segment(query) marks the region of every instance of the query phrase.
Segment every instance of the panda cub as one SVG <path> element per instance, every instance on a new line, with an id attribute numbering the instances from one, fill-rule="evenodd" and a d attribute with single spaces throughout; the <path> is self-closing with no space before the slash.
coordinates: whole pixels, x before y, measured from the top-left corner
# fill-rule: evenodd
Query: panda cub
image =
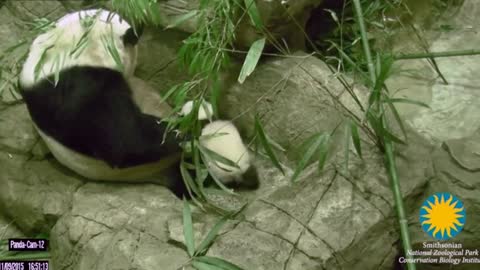
<path id="1" fill-rule="evenodd" d="M 260 185 L 256 168 L 253 164 L 248 148 L 245 146 L 238 130 L 232 122 L 227 120 L 214 120 L 203 125 L 199 142 L 201 146 L 235 163 L 238 166 L 233 166 L 221 162 L 217 160 L 206 160 L 206 166 L 210 175 L 220 181 L 228 187 L 251 189 L 257 189 Z M 203 100 L 198 111 L 198 119 L 204 121 L 212 118 L 213 112 L 212 105 Z M 180 114 L 185 116 L 191 113 L 193 108 L 193 101 L 188 101 L 183 107 Z"/>
<path id="2" fill-rule="evenodd" d="M 136 64 L 138 36 L 132 27 L 117 14 L 101 9 L 92 9 L 67 14 L 56 22 L 55 27 L 36 37 L 31 46 L 20 75 L 20 89 L 35 127 L 56 159 L 65 166 L 85 177 L 93 180 L 132 181 L 142 180 L 173 166 L 177 170 L 182 151 L 179 144 L 182 140 L 174 133 L 165 134 L 168 125 L 157 116 L 144 113 L 137 103 L 128 80 L 132 77 Z M 179 181 L 170 177 L 175 185 Z"/>

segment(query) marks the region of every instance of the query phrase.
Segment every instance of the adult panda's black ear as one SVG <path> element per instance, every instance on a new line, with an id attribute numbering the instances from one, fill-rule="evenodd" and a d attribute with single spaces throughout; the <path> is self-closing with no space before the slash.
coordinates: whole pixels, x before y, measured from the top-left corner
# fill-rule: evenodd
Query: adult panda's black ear
<path id="1" fill-rule="evenodd" d="M 137 45 L 138 42 L 140 38 L 143 33 L 144 26 L 142 25 L 141 25 L 134 27 L 130 27 L 125 33 L 123 37 L 123 41 L 124 45 L 129 45 L 133 46 Z"/>

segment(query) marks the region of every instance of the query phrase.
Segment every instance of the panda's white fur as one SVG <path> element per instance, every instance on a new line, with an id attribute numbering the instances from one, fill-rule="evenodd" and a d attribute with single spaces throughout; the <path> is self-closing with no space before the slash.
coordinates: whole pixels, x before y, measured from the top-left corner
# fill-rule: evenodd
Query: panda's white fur
<path id="1" fill-rule="evenodd" d="M 204 120 L 211 119 L 213 115 L 213 108 L 211 104 L 209 102 L 202 100 L 202 102 L 199 108 L 198 113 L 198 117 L 197 115 L 198 120 Z M 194 103 L 193 101 L 187 101 L 183 106 L 180 112 L 180 115 L 186 116 L 192 112 Z"/>
<path id="2" fill-rule="evenodd" d="M 140 181 L 151 180 L 151 182 L 155 182 L 164 183 L 163 179 L 157 179 L 157 181 L 151 176 L 159 177 L 163 171 L 173 166 L 178 162 L 180 155 L 174 155 L 156 162 L 150 163 L 124 168 L 113 168 L 104 161 L 87 156 L 68 148 L 61 144 L 53 138 L 47 135 L 37 128 L 37 130 L 54 157 L 60 163 L 78 174 L 91 180 L 114 181 Z"/>
<path id="3" fill-rule="evenodd" d="M 236 126 L 231 121 L 225 120 L 215 120 L 204 125 L 201 132 L 200 143 L 203 147 L 235 163 L 236 167 L 230 165 L 211 158 L 206 160 L 206 165 L 209 172 L 212 176 L 220 181 L 224 184 L 231 184 L 255 187 L 258 185 L 257 173 L 253 165 L 249 151 L 245 145 Z M 198 110 L 198 120 L 211 120 L 213 113 L 212 105 L 203 99 L 201 105 Z M 179 113 L 184 116 L 190 114 L 193 108 L 193 101 L 187 101 Z"/>
<path id="4" fill-rule="evenodd" d="M 215 177 L 224 183 L 228 184 L 229 183 L 242 181 L 242 175 L 251 167 L 251 161 L 248 149 L 244 144 L 240 135 L 237 129 L 231 121 L 221 120 L 216 120 L 204 126 L 201 133 L 200 142 L 202 146 L 235 163 L 239 167 L 234 167 L 228 164 L 223 163 L 217 160 L 208 160 L 206 165 L 210 173 Z"/>
<path id="5" fill-rule="evenodd" d="M 105 38 L 112 38 L 123 65 L 123 74 L 128 77 L 132 76 L 136 65 L 137 53 L 137 46 L 124 46 L 121 38 L 131 26 L 117 14 L 112 12 L 100 9 L 91 9 L 71 13 L 64 16 L 57 21 L 54 28 L 36 37 L 32 44 L 27 58 L 20 74 L 20 82 L 22 86 L 32 86 L 35 82 L 35 70 L 40 63 L 40 67 L 37 71 L 37 80 L 40 80 L 52 74 L 59 68 L 58 65 L 61 64 L 61 69 L 65 69 L 72 66 L 96 66 L 120 70 L 113 57 L 109 54 L 105 45 Z M 88 27 L 82 22 L 86 22 L 91 19 L 93 24 L 86 36 L 89 39 L 85 42 L 81 40 L 85 33 Z M 80 45 L 76 53 L 70 56 L 71 51 L 79 44 L 85 44 L 84 46 Z M 56 57 L 62 57 L 59 63 Z"/>
<path id="6" fill-rule="evenodd" d="M 102 9 L 92 9 L 67 14 L 56 22 L 55 27 L 40 35 L 34 40 L 20 75 L 20 86 L 36 128 L 49 149 L 59 162 L 84 177 L 94 180 L 123 181 L 156 181 L 152 176 L 157 176 L 166 169 L 178 163 L 181 152 L 176 139 L 170 137 L 170 142 L 161 145 L 163 137 L 156 134 L 165 129 L 159 120 L 165 116 L 165 111 L 153 109 L 152 104 L 158 105 L 161 99 L 159 95 L 133 78 L 133 72 L 136 64 L 137 50 L 136 44 L 126 44 L 124 39 L 127 32 L 132 30 L 129 24 L 117 14 Z M 58 132 L 67 132 L 68 128 L 56 130 L 59 121 L 52 119 L 53 124 L 48 123 L 51 117 L 62 119 L 62 113 L 54 113 L 57 109 L 42 118 L 41 114 L 50 109 L 51 104 L 57 104 L 58 110 L 70 113 L 70 107 L 61 108 L 62 104 L 70 102 L 81 108 L 88 105 L 76 104 L 70 95 L 63 100 L 63 96 L 56 92 L 56 88 L 66 92 L 74 89 L 85 96 L 92 95 L 92 89 L 101 95 L 103 91 L 109 91 L 114 101 L 116 88 L 123 88 L 121 103 L 111 105 L 114 110 L 108 112 L 120 125 L 124 122 L 133 124 L 123 126 L 113 131 L 110 137 L 101 137 L 105 145 L 114 140 L 118 149 L 108 149 L 108 145 L 102 150 L 90 149 L 88 154 L 78 151 L 59 141 Z M 107 38 L 114 44 L 122 64 L 121 68 L 104 45 Z M 106 69 L 115 76 L 110 80 L 100 77 L 96 80 L 97 68 Z M 57 86 L 51 80 L 59 66 L 62 73 Z M 133 165 L 120 163 L 131 155 L 138 157 Z M 99 108 L 92 108 L 100 112 L 111 102 L 106 98 Z M 84 83 L 83 76 L 88 77 L 90 84 L 82 86 L 85 90 L 77 88 L 77 84 Z M 42 95 L 38 96 L 37 91 L 46 91 L 60 96 Z M 140 133 L 141 127 L 151 130 L 152 134 Z M 103 124 L 92 115 L 92 121 L 99 121 L 96 126 L 101 129 Z M 65 122 L 74 129 L 78 128 L 76 122 Z M 72 55 L 72 49 L 84 42 L 76 53 Z M 69 72 L 77 67 L 81 68 L 72 76 Z M 82 147 L 89 143 L 87 138 L 82 138 L 81 133 L 78 140 L 87 140 Z M 84 23 L 88 20 L 93 23 L 90 28 Z M 87 135 L 91 130 L 79 130 Z M 120 155 L 123 159 L 117 161 L 115 155 Z M 147 98 L 150 105 L 142 106 Z M 87 42 L 82 41 L 84 35 L 88 37 Z M 82 71 L 86 67 L 91 67 L 87 72 Z M 124 140 L 121 133 L 128 133 Z M 136 145 L 140 147 L 145 150 L 136 150 Z M 118 85 L 109 86 L 112 81 Z M 116 108 L 119 112 L 119 116 L 115 115 Z M 177 178 L 169 181 L 182 181 Z M 83 108 L 87 114 L 89 108 Z M 130 110 L 120 111 L 126 107 Z M 133 120 L 126 119 L 135 116 Z M 105 126 L 110 123 L 107 119 Z M 141 162 L 144 158 L 148 162 Z M 129 106 L 120 106 L 125 103 Z M 102 154 L 107 158 L 101 158 Z M 61 57 L 60 63 L 57 58 Z M 122 75 L 117 76 L 115 72 Z"/>

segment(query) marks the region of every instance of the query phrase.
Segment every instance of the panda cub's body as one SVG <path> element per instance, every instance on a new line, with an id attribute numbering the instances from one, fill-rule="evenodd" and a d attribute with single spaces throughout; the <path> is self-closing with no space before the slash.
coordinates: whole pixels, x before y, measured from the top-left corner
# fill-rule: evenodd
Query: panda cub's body
<path id="1" fill-rule="evenodd" d="M 164 137 L 166 126 L 159 118 L 142 112 L 132 95 L 132 90 L 128 82 L 135 68 L 138 38 L 130 25 L 116 14 L 105 10 L 86 10 L 68 14 L 56 22 L 54 28 L 38 36 L 33 42 L 20 76 L 20 89 L 36 128 L 57 160 L 64 165 L 81 175 L 94 180 L 139 180 L 172 165 L 177 164 L 182 150 L 179 146 L 179 139 L 173 134 L 168 134 Z"/>
<path id="2" fill-rule="evenodd" d="M 200 142 L 202 146 L 235 163 L 236 167 L 216 160 L 207 160 L 206 163 L 207 168 L 212 177 L 215 177 L 223 183 L 231 187 L 242 187 L 252 189 L 257 188 L 259 184 L 256 169 L 253 165 L 248 148 L 244 144 L 240 135 L 237 129 L 231 121 L 221 120 L 216 120 L 204 126 L 201 133 Z"/>
<path id="3" fill-rule="evenodd" d="M 256 168 L 253 164 L 248 148 L 245 145 L 236 126 L 231 121 L 225 120 L 214 120 L 203 125 L 199 142 L 201 146 L 234 163 L 236 166 L 210 158 L 204 157 L 205 164 L 210 175 L 229 187 L 252 189 L 258 188 L 259 182 Z M 203 100 L 198 111 L 198 119 L 204 121 L 213 117 L 213 110 L 212 105 Z M 191 113 L 193 109 L 193 101 L 189 101 L 183 105 L 180 115 L 187 115 Z"/>

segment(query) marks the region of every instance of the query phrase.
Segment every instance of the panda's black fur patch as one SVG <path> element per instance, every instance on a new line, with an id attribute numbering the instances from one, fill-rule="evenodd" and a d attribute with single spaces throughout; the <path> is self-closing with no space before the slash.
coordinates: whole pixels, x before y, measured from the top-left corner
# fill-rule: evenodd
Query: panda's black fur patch
<path id="1" fill-rule="evenodd" d="M 88 156 L 103 160 L 115 168 L 123 168 L 157 161 L 182 151 L 179 145 L 179 139 L 173 134 L 168 134 L 162 143 L 167 124 L 152 116 L 142 113 L 138 106 L 134 103 L 129 85 L 120 72 L 105 68 L 80 66 L 76 66 L 60 71 L 58 84 L 54 85 L 54 74 L 28 88 L 21 89 L 31 116 L 38 127 L 48 135 L 67 147 Z"/>
<path id="2" fill-rule="evenodd" d="M 140 26 L 135 29 L 133 27 L 129 28 L 126 32 L 122 37 L 123 43 L 125 45 L 130 45 L 132 46 L 137 45 L 138 42 L 143 33 L 144 27 L 142 26 Z"/>

